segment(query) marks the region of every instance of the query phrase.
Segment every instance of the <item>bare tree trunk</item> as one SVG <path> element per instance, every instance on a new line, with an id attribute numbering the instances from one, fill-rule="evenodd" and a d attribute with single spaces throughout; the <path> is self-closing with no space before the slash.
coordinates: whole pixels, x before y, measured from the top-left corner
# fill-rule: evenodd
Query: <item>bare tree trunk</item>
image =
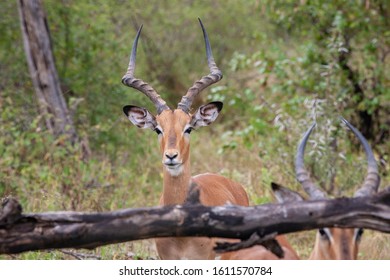
<path id="1" fill-rule="evenodd" d="M 76 142 L 78 138 L 73 122 L 62 93 L 53 55 L 47 18 L 40 0 L 18 0 L 18 5 L 24 44 L 30 75 L 32 79 L 38 101 L 40 113 L 44 116 L 46 128 L 56 136 L 67 135 L 72 143 Z"/>

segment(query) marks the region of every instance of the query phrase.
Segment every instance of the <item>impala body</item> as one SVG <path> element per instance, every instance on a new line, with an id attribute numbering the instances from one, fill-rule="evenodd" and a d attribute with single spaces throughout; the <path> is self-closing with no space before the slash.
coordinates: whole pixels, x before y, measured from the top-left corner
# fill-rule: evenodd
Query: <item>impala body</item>
<path id="1" fill-rule="evenodd" d="M 142 27 L 139 29 L 132 48 L 128 69 L 121 82 L 142 92 L 153 102 L 157 110 L 157 115 L 154 115 L 144 108 L 130 105 L 124 107 L 123 111 L 131 122 L 138 127 L 151 129 L 157 133 L 159 142 L 163 167 L 163 190 L 160 201 L 160 205 L 183 204 L 186 199 L 191 181 L 197 184 L 200 194 L 200 202 L 205 205 L 210 206 L 222 205 L 228 203 L 245 206 L 249 205 L 247 194 L 241 185 L 217 174 L 206 173 L 192 177 L 190 165 L 190 133 L 197 128 L 208 125 L 215 121 L 223 106 L 222 102 L 212 102 L 198 108 L 194 114 L 190 113 L 192 101 L 204 89 L 222 78 L 222 73 L 215 64 L 207 34 L 201 21 L 199 20 L 204 36 L 207 57 L 210 74 L 195 82 L 179 102 L 177 109 L 170 109 L 165 102 L 150 85 L 141 80 L 134 77 L 136 54 L 138 40 Z M 158 253 L 161 259 L 215 259 L 215 254 L 213 250 L 215 239 L 199 237 L 190 237 L 186 238 L 156 238 L 156 245 Z"/>
<path id="2" fill-rule="evenodd" d="M 338 228 L 322 228 L 317 231 L 314 247 L 309 259 L 325 260 L 344 259 L 357 259 L 358 255 L 359 245 L 363 232 L 363 228 Z M 366 154 L 368 166 L 367 175 L 363 184 L 355 193 L 354 197 L 372 195 L 377 192 L 380 183 L 380 179 L 375 159 L 372 151 L 367 141 L 360 132 L 342 117 L 342 121 L 349 127 L 362 144 Z M 311 200 L 316 200 L 327 199 L 327 195 L 312 181 L 304 165 L 304 152 L 306 144 L 311 133 L 315 126 L 314 123 L 305 133 L 298 147 L 295 164 L 296 174 L 297 179 L 302 185 L 304 190 L 309 196 Z M 272 188 L 278 201 L 282 203 L 289 201 L 301 201 L 305 199 L 298 193 L 289 189 L 273 183 Z"/>

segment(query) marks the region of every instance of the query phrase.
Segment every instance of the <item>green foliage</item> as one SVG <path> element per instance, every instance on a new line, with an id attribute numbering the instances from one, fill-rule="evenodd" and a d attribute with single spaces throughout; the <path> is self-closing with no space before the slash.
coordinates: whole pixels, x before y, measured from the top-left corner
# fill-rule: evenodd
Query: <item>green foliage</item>
<path id="1" fill-rule="evenodd" d="M 294 89 L 299 89 L 309 94 L 313 94 L 331 101 L 338 112 L 347 111 L 347 117 L 351 116 L 366 136 L 380 144 L 384 139 L 377 136 L 384 133 L 390 129 L 388 125 L 389 105 L 389 77 L 385 73 L 389 71 L 387 59 L 390 42 L 388 16 L 390 12 L 389 7 L 384 1 L 366 1 L 358 3 L 354 1 L 311 1 L 307 2 L 285 1 L 267 1 L 267 16 L 275 23 L 277 32 L 287 32 L 289 37 L 300 40 L 299 52 L 293 56 L 298 58 L 297 63 L 290 64 L 301 79 L 293 75 L 289 76 L 295 82 L 290 84 Z M 382 127 L 384 122 L 386 127 Z"/>
<path id="2" fill-rule="evenodd" d="M 301 190 L 294 177 L 294 153 L 300 137 L 314 120 L 318 123 L 306 150 L 306 164 L 321 186 L 332 195 L 350 195 L 362 181 L 366 167 L 363 153 L 354 138 L 340 123 L 338 118 L 341 114 L 365 133 L 381 161 L 382 187 L 389 184 L 389 127 L 390 123 L 389 60 L 390 39 L 389 6 L 383 1 L 244 1 L 186 1 L 98 1 L 45 0 L 57 68 L 65 97 L 71 107 L 75 108 L 74 120 L 80 137 L 92 152 L 89 158 L 83 157 L 83 145 L 70 146 L 61 138 L 56 139 L 45 129 L 37 108 L 24 54 L 16 1 L 1 1 L 0 41 L 0 197 L 15 196 L 22 202 L 25 211 L 39 212 L 53 210 L 104 211 L 125 208 L 157 205 L 161 190 L 162 179 L 157 140 L 152 132 L 135 129 L 124 117 L 121 108 L 128 104 L 144 106 L 154 112 L 153 107 L 144 95 L 120 83 L 128 63 L 128 57 L 137 26 L 144 25 L 138 51 L 136 75 L 151 84 L 171 106 L 175 106 L 190 85 L 208 71 L 201 31 L 196 18 L 201 17 L 208 31 L 215 59 L 224 74 L 224 79 L 202 95 L 203 99 L 224 101 L 224 108 L 217 123 L 192 134 L 192 167 L 194 173 L 217 172 L 237 180 L 246 186 L 252 204 L 273 202 L 269 184 L 274 181 L 296 190 Z M 94 251 L 102 258 L 128 258 L 128 251 L 134 251 L 136 257 L 146 258 L 154 253 L 149 247 L 141 242 L 122 245 L 105 246 Z M 16 258 L 63 259 L 65 254 L 55 251 L 22 254 Z M 372 254 L 365 253 L 363 258 L 372 258 Z M 301 247 L 310 246 L 306 240 Z M 368 127 L 366 118 L 372 118 Z"/>
<path id="3" fill-rule="evenodd" d="M 326 1 L 265 1 L 261 13 L 267 21 L 272 23 L 273 33 L 266 33 L 268 46 L 248 55 L 236 52 L 230 61 L 231 70 L 239 77 L 231 83 L 229 100 L 234 99 L 232 106 L 245 126 L 240 129 L 225 133 L 223 148 L 237 148 L 240 142 L 236 138 L 241 138 L 245 147 L 253 149 L 254 145 L 258 144 L 260 149 L 259 154 L 264 160 L 268 159 L 264 148 L 274 151 L 270 159 L 282 165 L 286 162 L 291 163 L 291 145 L 296 145 L 300 136 L 314 120 L 318 123 L 315 134 L 311 139 L 315 151 L 307 153 L 314 163 L 309 163 L 321 185 L 335 195 L 359 183 L 362 178 L 358 172 L 352 177 L 337 178 L 336 173 L 343 174 L 349 171 L 333 166 L 344 163 L 351 158 L 348 145 L 344 147 L 346 135 L 338 119 L 341 114 L 357 126 L 372 143 L 382 161 L 384 169 L 383 174 L 387 173 L 389 125 L 389 77 L 385 74 L 388 67 L 387 59 L 389 44 L 388 30 L 389 24 L 387 17 L 389 7 L 380 1 L 371 1 L 358 5 L 353 1 L 330 2 Z M 362 167 L 354 166 L 355 170 L 365 171 Z M 281 138 L 280 131 L 288 135 Z M 247 79 L 257 77 L 252 82 Z M 353 145 L 357 143 L 351 136 Z M 333 191 L 334 185 L 340 186 Z M 239 93 L 236 88 L 242 89 Z"/>

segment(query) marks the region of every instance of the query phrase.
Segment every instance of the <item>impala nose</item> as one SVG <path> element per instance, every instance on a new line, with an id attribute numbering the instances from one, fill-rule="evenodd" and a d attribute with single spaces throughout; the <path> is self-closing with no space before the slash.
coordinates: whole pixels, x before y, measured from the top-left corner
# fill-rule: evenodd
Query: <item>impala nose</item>
<path id="1" fill-rule="evenodd" d="M 168 160 L 172 160 L 174 159 L 178 156 L 178 152 L 166 152 L 165 154 L 166 158 L 170 159 Z"/>

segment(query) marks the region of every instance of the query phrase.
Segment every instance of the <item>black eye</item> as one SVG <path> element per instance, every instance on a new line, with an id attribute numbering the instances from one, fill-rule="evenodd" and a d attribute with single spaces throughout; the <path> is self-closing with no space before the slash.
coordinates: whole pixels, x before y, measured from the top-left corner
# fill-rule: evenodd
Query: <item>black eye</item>
<path id="1" fill-rule="evenodd" d="M 359 228 L 356 233 L 356 239 L 359 240 L 362 236 L 364 232 L 363 228 Z"/>
<path id="2" fill-rule="evenodd" d="M 162 132 L 159 128 L 155 128 L 154 130 L 158 135 L 162 134 Z"/>
<path id="3" fill-rule="evenodd" d="M 319 234 L 320 234 L 321 238 L 326 239 L 328 239 L 328 236 L 326 232 L 323 228 L 322 228 L 318 230 Z"/>
<path id="4" fill-rule="evenodd" d="M 184 132 L 185 133 L 190 134 L 193 129 L 192 127 L 188 127 Z"/>

